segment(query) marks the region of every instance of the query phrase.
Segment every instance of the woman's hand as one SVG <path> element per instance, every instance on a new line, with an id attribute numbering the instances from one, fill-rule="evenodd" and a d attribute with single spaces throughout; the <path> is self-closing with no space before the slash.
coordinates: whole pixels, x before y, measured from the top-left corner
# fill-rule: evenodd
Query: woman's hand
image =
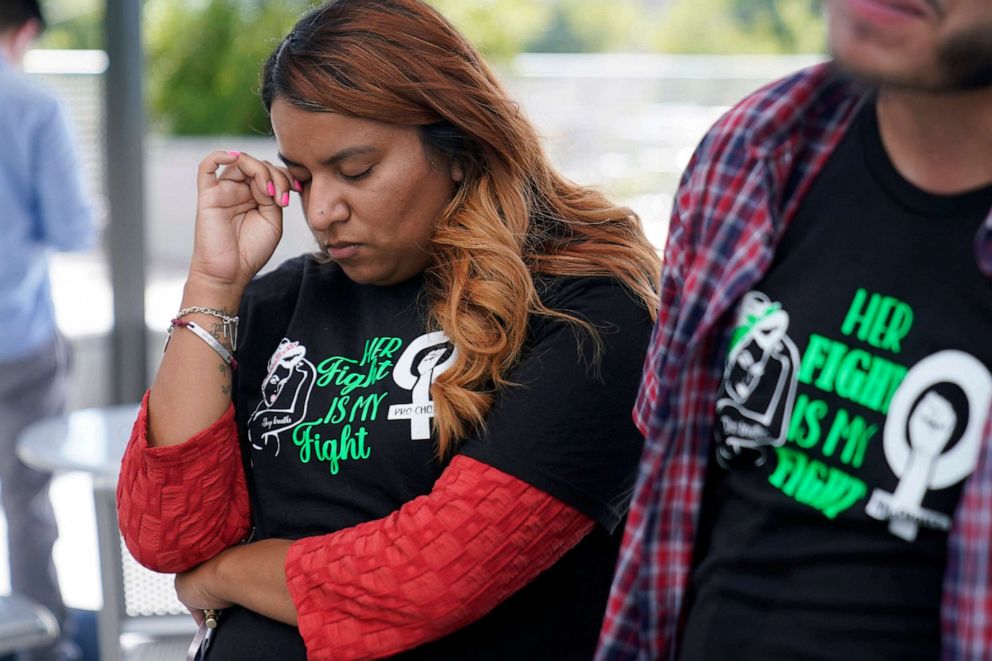
<path id="1" fill-rule="evenodd" d="M 191 612 L 198 623 L 203 622 L 202 610 L 210 608 L 217 610 L 229 607 L 235 604 L 270 618 L 295 626 L 297 622 L 296 608 L 289 593 L 285 572 L 286 557 L 292 542 L 288 540 L 270 539 L 246 544 L 240 544 L 229 548 L 193 569 L 176 575 L 175 584 L 178 598 Z"/>
<path id="2" fill-rule="evenodd" d="M 210 154 L 200 162 L 197 180 L 198 196 L 194 248 L 190 269 L 190 280 L 212 287 L 231 289 L 238 294 L 271 257 L 282 235 L 283 208 L 289 204 L 292 181 L 285 170 L 242 153 L 217 151 Z"/>
<path id="3" fill-rule="evenodd" d="M 210 590 L 213 574 L 219 561 L 220 555 L 190 570 L 176 575 L 175 580 L 175 588 L 179 601 L 188 608 L 198 625 L 204 621 L 203 610 L 208 609 L 220 610 L 232 606 L 232 602 L 217 597 Z"/>

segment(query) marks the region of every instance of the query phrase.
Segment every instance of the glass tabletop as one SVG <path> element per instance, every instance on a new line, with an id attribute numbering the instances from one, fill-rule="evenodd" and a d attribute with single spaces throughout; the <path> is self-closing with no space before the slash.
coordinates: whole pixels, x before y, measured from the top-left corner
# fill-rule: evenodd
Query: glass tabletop
<path id="1" fill-rule="evenodd" d="M 60 416 L 50 417 L 30 425 L 19 435 L 17 451 L 19 458 L 30 467 L 46 471 L 82 471 L 100 478 L 116 480 L 120 466 L 120 462 L 140 406 L 136 403 L 115 406 L 83 409 Z"/>

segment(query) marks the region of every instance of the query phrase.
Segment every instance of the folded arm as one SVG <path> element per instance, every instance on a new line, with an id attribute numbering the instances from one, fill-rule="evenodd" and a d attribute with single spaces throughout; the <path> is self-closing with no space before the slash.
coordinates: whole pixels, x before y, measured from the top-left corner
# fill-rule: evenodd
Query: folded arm
<path id="1" fill-rule="evenodd" d="M 272 618 L 298 626 L 307 646 L 309 658 L 342 660 L 388 656 L 439 638 L 480 618 L 549 567 L 593 529 L 594 521 L 539 489 L 474 459 L 457 455 L 429 494 L 415 499 L 387 517 L 327 535 L 296 541 L 268 540 L 233 548 L 179 579 L 180 596 L 188 606 L 202 607 L 235 603 Z"/>

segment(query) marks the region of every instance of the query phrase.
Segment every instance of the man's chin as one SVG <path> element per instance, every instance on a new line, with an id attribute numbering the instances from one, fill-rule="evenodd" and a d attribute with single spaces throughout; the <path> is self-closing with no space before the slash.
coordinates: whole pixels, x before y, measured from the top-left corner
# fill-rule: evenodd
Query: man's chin
<path id="1" fill-rule="evenodd" d="M 863 65 L 859 62 L 853 62 L 840 58 L 834 58 L 834 64 L 838 70 L 867 87 L 930 94 L 956 94 L 976 91 L 987 88 L 992 90 L 992 69 L 969 72 L 963 71 L 954 73 L 946 71 L 925 72 L 920 70 L 908 71 L 896 69 L 887 69 L 877 66 Z"/>
<path id="2" fill-rule="evenodd" d="M 832 45 L 831 54 L 836 66 L 851 77 L 870 86 L 938 94 L 950 94 L 974 91 L 992 87 L 992 31 L 963 36 L 945 45 L 934 53 L 932 61 L 920 61 L 920 55 L 926 48 L 889 48 L 879 44 L 861 43 L 855 38 Z"/>

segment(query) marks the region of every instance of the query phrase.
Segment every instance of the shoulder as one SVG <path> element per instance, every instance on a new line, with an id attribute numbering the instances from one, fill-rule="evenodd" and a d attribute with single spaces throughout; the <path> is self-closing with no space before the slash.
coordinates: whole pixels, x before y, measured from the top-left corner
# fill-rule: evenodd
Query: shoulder
<path id="1" fill-rule="evenodd" d="M 628 505 L 643 441 L 630 416 L 652 323 L 647 312 L 623 284 L 609 277 L 539 277 L 534 280 L 545 306 L 580 319 L 592 327 L 592 334 L 568 321 L 544 315 L 532 315 L 529 338 L 520 358 L 507 375 L 510 385 L 500 389 L 483 426 L 461 446 L 461 452 L 522 480 L 570 505 L 612 531 L 619 523 Z"/>
<path id="2" fill-rule="evenodd" d="M 837 120 L 847 114 L 849 107 L 863 96 L 864 91 L 847 77 L 840 73 L 832 63 L 824 62 L 796 72 L 766 85 L 745 98 L 721 117 L 708 132 L 700 146 L 698 155 L 701 162 L 742 159 L 750 148 L 774 149 L 778 144 L 805 132 L 809 126 L 827 129 Z"/>
<path id="3" fill-rule="evenodd" d="M 588 324 L 595 340 L 591 345 L 584 342 L 587 335 L 574 325 L 560 318 L 536 315 L 531 318 L 528 345 L 539 346 L 556 337 L 577 339 L 581 352 L 595 352 L 596 347 L 615 354 L 637 354 L 642 355 L 654 324 L 648 310 L 640 299 L 621 282 L 611 277 L 586 276 L 582 277 L 541 277 L 535 282 L 543 304 L 552 311 L 561 312 Z M 571 339 L 566 344 L 573 344 Z"/>
<path id="4" fill-rule="evenodd" d="M 608 320 L 613 317 L 627 317 L 631 315 L 639 316 L 639 311 L 648 316 L 647 310 L 641 301 L 619 280 L 606 276 L 577 276 L 573 277 L 553 276 L 536 276 L 535 286 L 542 303 L 548 308 L 555 311 L 576 314 L 587 317 L 589 321 Z"/>
<path id="5" fill-rule="evenodd" d="M 852 83 L 838 72 L 832 63 L 824 62 L 795 72 L 765 85 L 743 99 L 728 112 L 718 125 L 723 128 L 740 124 L 751 128 L 761 127 L 771 121 L 771 117 L 789 117 L 805 108 L 815 96 L 829 93 L 833 88 L 852 89 Z"/>
<path id="6" fill-rule="evenodd" d="M 22 120 L 29 117 L 48 118 L 58 116 L 61 112 L 61 105 L 57 98 L 51 91 L 35 82 L 25 75 L 17 71 L 3 70 L 0 74 L 0 107 L 10 111 L 16 111 Z"/>

